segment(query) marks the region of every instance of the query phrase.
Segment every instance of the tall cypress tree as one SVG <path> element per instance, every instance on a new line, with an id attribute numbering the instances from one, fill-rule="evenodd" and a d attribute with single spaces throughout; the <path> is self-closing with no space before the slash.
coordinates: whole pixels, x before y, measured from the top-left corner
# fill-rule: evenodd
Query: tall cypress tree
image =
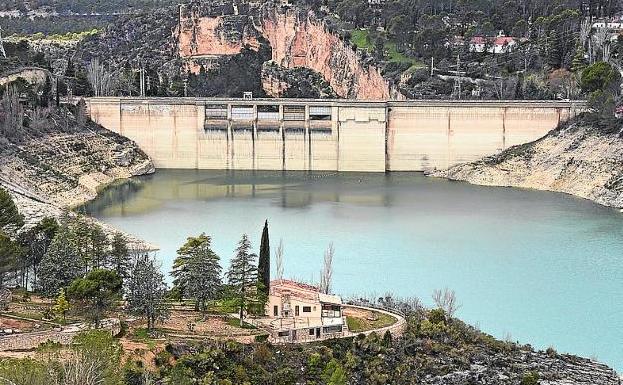
<path id="1" fill-rule="evenodd" d="M 268 223 L 266 219 L 265 225 L 263 229 L 261 240 L 258 264 L 258 272 L 259 288 L 262 294 L 263 294 L 267 297 L 269 293 L 270 281 L 270 249 L 268 227 Z"/>

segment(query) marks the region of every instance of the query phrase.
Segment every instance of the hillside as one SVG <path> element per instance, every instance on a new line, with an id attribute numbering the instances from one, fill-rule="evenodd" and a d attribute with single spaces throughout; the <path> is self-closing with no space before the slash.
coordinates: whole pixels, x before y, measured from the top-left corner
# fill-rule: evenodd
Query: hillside
<path id="1" fill-rule="evenodd" d="M 561 192 L 592 200 L 602 205 L 619 208 L 623 208 L 623 131 L 620 123 L 605 127 L 595 120 L 584 117 L 569 123 L 534 142 L 511 148 L 497 155 L 485 158 L 476 162 L 458 165 L 447 170 L 434 172 L 432 176 L 442 177 L 469 182 L 475 184 L 491 186 L 507 186 Z"/>
<path id="2" fill-rule="evenodd" d="M 116 180 L 153 172 L 154 168 L 150 160 L 134 143 L 91 122 L 83 121 L 73 113 L 63 108 L 47 108 L 27 112 L 28 126 L 12 132 L 0 132 L 0 185 L 8 189 L 14 196 L 20 211 L 24 213 L 27 223 L 34 224 L 45 216 L 58 216 L 64 208 L 74 207 L 94 198 L 99 188 Z"/>

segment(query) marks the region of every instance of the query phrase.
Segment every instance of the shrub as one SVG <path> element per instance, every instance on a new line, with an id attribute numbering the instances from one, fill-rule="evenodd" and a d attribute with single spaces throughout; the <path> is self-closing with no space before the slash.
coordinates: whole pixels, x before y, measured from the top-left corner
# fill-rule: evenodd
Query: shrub
<path id="1" fill-rule="evenodd" d="M 538 385 L 539 381 L 539 374 L 536 372 L 532 371 L 532 372 L 525 373 L 522 379 L 520 384 L 523 385 Z"/>

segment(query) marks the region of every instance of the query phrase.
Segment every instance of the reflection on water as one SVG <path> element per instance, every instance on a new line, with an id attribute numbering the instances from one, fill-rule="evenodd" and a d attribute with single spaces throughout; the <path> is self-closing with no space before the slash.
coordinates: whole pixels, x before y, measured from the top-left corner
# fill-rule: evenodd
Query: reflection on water
<path id="1" fill-rule="evenodd" d="M 272 243 L 285 240 L 285 275 L 314 282 L 318 277 L 324 249 L 330 241 L 336 244 L 334 291 L 346 295 L 392 292 L 402 296 L 418 295 L 427 303 L 434 289 L 448 287 L 455 289 L 462 304 L 459 316 L 501 338 L 510 332 L 514 339 L 541 347 L 554 346 L 560 351 L 598 357 L 621 370 L 623 366 L 623 244 L 623 215 L 614 210 L 561 194 L 504 188 L 489 188 L 428 178 L 416 173 L 364 174 L 357 173 L 249 172 L 161 170 L 154 175 L 140 178 L 109 188 L 83 209 L 100 219 L 161 247 L 158 257 L 163 261 L 163 270 L 169 272 L 176 251 L 188 236 L 205 232 L 213 236 L 213 247 L 226 267 L 242 232 L 248 233 L 257 248 L 264 219 L 269 219 Z"/>
<path id="2" fill-rule="evenodd" d="M 148 212 L 157 208 L 165 202 L 172 200 L 198 200 L 207 201 L 228 198 L 275 198 L 275 203 L 285 208 L 301 208 L 310 206 L 315 202 L 339 202 L 366 205 L 376 205 L 391 206 L 392 192 L 384 188 L 395 183 L 398 177 L 381 174 L 374 174 L 315 172 L 212 171 L 210 176 L 205 176 L 203 171 L 189 170 L 161 170 L 156 174 L 136 178 L 108 188 L 100 193 L 97 200 L 86 205 L 82 210 L 110 215 L 134 215 Z"/>

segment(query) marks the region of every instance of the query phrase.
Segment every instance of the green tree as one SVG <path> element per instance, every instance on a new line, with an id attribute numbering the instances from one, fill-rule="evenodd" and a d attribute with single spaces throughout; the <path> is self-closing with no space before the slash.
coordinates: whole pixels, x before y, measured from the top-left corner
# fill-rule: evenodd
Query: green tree
<path id="1" fill-rule="evenodd" d="M 146 318 L 148 323 L 148 329 L 152 331 L 156 322 L 166 319 L 169 313 L 165 300 L 167 289 L 163 276 L 152 260 L 146 256 L 138 259 L 132 270 L 127 286 L 127 308 L 130 313 Z"/>
<path id="2" fill-rule="evenodd" d="M 618 70 L 606 62 L 598 62 L 584 69 L 580 81 L 580 86 L 582 90 L 588 97 L 589 106 L 604 118 L 612 118 L 615 106 L 615 99 L 618 94 L 621 81 L 621 76 Z"/>
<path id="3" fill-rule="evenodd" d="M 620 83 L 621 77 L 620 73 L 612 66 L 608 63 L 604 62 L 598 62 L 584 69 L 581 76 L 580 82 L 580 86 L 583 92 L 589 94 L 596 91 L 600 91 L 615 92 Z"/>
<path id="4" fill-rule="evenodd" d="M 259 256 L 258 265 L 258 290 L 264 299 L 268 298 L 270 287 L 270 248 L 268 224 L 266 220 L 263 230 L 261 239 Z"/>
<path id="5" fill-rule="evenodd" d="M 0 187 L 0 230 L 8 233 L 15 231 L 23 226 L 23 216 L 19 212 L 10 194 L 4 189 Z"/>
<path id="6" fill-rule="evenodd" d="M 4 274 L 8 272 L 14 271 L 17 267 L 18 263 L 23 251 L 19 244 L 13 240 L 1 231 L 0 232 L 0 287 L 2 287 L 4 282 Z"/>
<path id="7" fill-rule="evenodd" d="M 255 262 L 257 258 L 256 254 L 250 253 L 251 245 L 247 235 L 243 234 L 231 262 L 230 268 L 227 274 L 229 283 L 235 291 L 238 301 L 240 322 L 240 326 L 243 327 L 244 311 L 248 304 L 250 298 L 256 294 L 257 276 L 257 269 Z"/>
<path id="8" fill-rule="evenodd" d="M 61 288 L 55 302 L 55 304 L 52 308 L 52 310 L 57 316 L 62 317 L 63 324 L 67 323 L 66 322 L 66 314 L 70 309 L 70 305 L 66 298 L 65 289 Z"/>
<path id="9" fill-rule="evenodd" d="M 39 289 L 44 296 L 53 296 L 57 294 L 61 288 L 66 287 L 77 278 L 81 275 L 82 271 L 81 267 L 80 252 L 76 244 L 74 236 L 66 226 L 61 226 L 53 239 L 47 252 L 41 262 L 38 283 Z"/>
<path id="10" fill-rule="evenodd" d="M 19 241 L 25 251 L 23 257 L 22 266 L 25 271 L 22 278 L 23 286 L 27 288 L 27 284 L 31 281 L 33 286 L 36 286 L 37 282 L 38 267 L 47 252 L 52 241 L 59 228 L 59 225 L 55 218 L 45 217 L 36 226 L 20 234 Z M 32 280 L 29 274 L 32 268 Z"/>
<path id="11" fill-rule="evenodd" d="M 211 238 L 205 234 L 199 235 L 201 236 L 188 238 L 186 242 L 177 252 L 178 255 L 174 263 L 174 269 L 172 274 L 175 278 L 175 282 L 176 288 L 195 300 L 197 308 L 206 313 L 209 301 L 216 299 L 221 287 L 221 273 L 220 258 L 211 248 Z"/>
<path id="12" fill-rule="evenodd" d="M 116 271 L 117 274 L 124 279 L 129 275 L 131 266 L 131 260 L 130 253 L 128 248 L 127 241 L 122 233 L 116 232 L 112 238 L 109 265 L 112 270 Z"/>
<path id="13" fill-rule="evenodd" d="M 347 381 L 346 374 L 342 366 L 336 359 L 332 359 L 327 365 L 324 370 L 322 376 L 324 382 L 328 385 L 346 385 Z"/>
<path id="14" fill-rule="evenodd" d="M 79 278 L 72 282 L 67 291 L 68 296 L 76 301 L 78 305 L 78 309 L 94 322 L 96 328 L 99 328 L 101 320 L 105 313 L 113 307 L 116 300 L 120 298 L 120 294 L 122 286 L 122 280 L 115 271 L 103 269 L 95 269 L 87 274 L 85 278 Z"/>

